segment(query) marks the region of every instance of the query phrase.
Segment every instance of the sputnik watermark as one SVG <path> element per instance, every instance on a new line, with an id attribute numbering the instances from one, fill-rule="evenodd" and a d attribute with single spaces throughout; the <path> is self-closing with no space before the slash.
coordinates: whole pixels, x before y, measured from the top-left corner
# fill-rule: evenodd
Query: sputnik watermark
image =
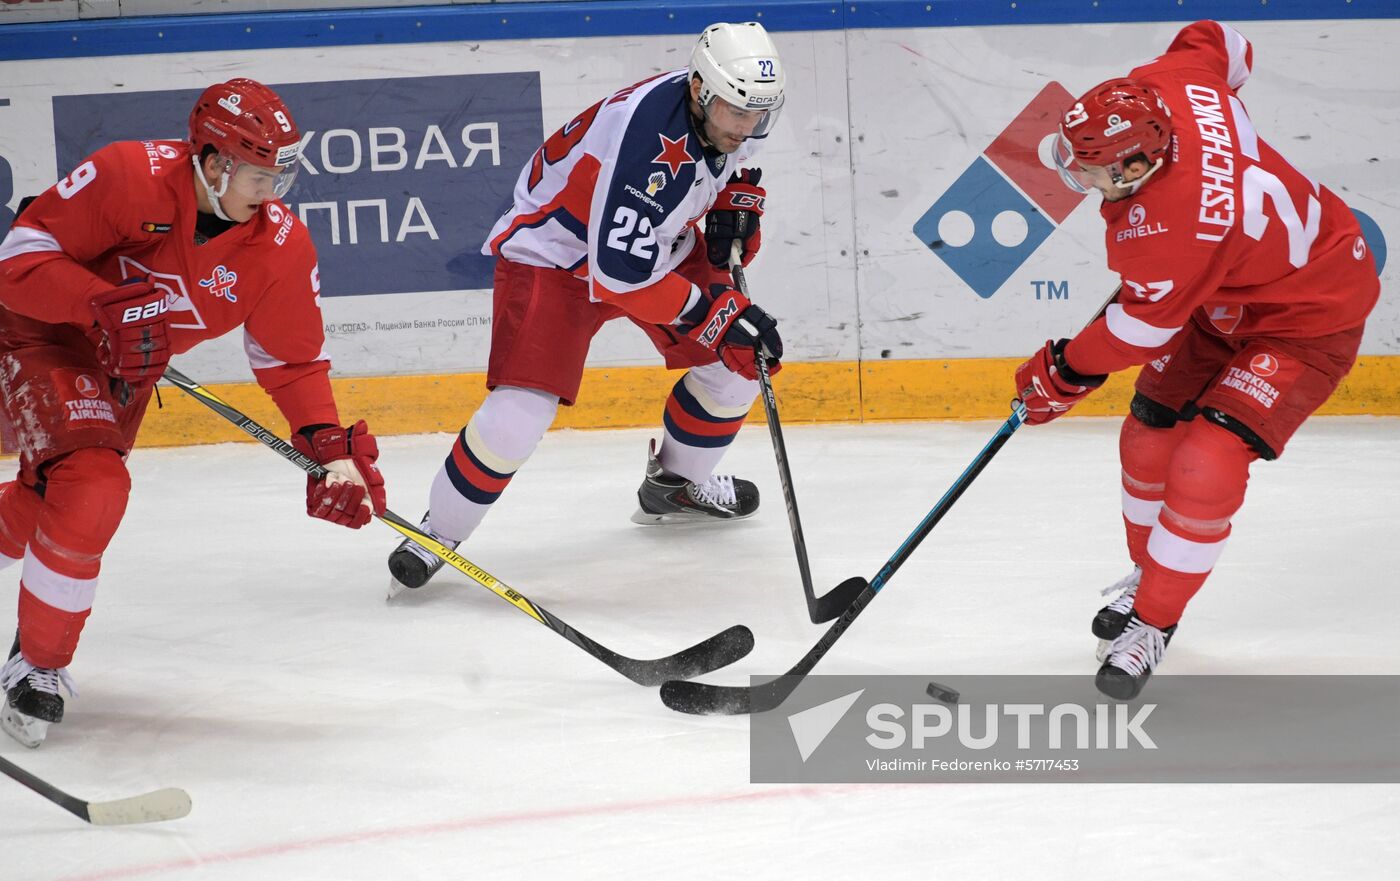
<path id="1" fill-rule="evenodd" d="M 924 749 L 930 742 L 954 734 L 961 747 L 973 750 L 985 750 L 998 746 L 1006 729 L 1001 723 L 1003 717 L 1014 718 L 1015 748 L 1023 750 L 1042 747 L 1058 751 L 1068 745 L 1064 728 L 1070 728 L 1075 749 L 1128 749 L 1135 746 L 1145 749 L 1159 748 L 1143 726 L 1157 705 L 1094 704 L 1092 709 L 1072 702 L 1050 705 L 1025 703 L 973 705 L 914 704 L 907 713 L 903 707 L 890 702 L 871 706 L 866 713 L 866 723 L 873 731 L 864 739 L 872 748 L 890 750 L 910 745 L 915 749 Z M 1032 723 L 1038 717 L 1046 718 L 1046 725 L 1038 731 Z M 977 731 L 979 713 L 981 733 Z"/>
<path id="2" fill-rule="evenodd" d="M 1092 676 L 967 676 L 945 686 L 914 676 L 811 676 L 779 709 L 751 717 L 751 779 L 755 782 L 1392 782 L 1400 778 L 1400 676 L 1260 676 L 1180 677 L 1158 676 L 1135 702 L 1116 703 L 1095 691 Z"/>

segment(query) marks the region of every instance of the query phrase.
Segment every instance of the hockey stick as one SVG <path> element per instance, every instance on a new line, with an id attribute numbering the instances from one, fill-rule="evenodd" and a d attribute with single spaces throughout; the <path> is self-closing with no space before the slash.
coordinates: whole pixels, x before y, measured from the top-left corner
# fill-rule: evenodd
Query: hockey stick
<path id="1" fill-rule="evenodd" d="M 774 451 L 802 585 L 810 619 L 814 624 L 829 621 L 841 614 L 854 600 L 860 589 L 849 590 L 850 582 L 846 582 L 821 597 L 815 595 L 810 569 L 809 559 L 792 481 L 765 349 L 761 343 L 755 342 L 755 359 L 767 423 Z M 731 248 L 730 269 L 736 287 L 747 297 L 748 293 L 745 274 L 742 266 L 740 242 L 736 240 Z"/>
<path id="2" fill-rule="evenodd" d="M 856 591 L 856 597 L 845 611 L 822 636 L 814 647 L 787 673 L 773 680 L 754 686 L 718 686 L 705 683 L 675 681 L 664 683 L 661 689 L 662 700 L 670 709 L 693 714 L 740 714 L 771 711 L 785 701 L 906 560 L 1024 421 L 1027 415 L 1025 406 L 1018 400 L 1013 403 L 1013 412 L 939 501 L 901 545 L 870 582 L 858 576 L 846 580 L 832 592 Z M 1101 317 L 1118 296 L 1121 285 L 1104 301 L 1086 327 Z"/>
<path id="3" fill-rule="evenodd" d="M 696 682 L 670 681 L 661 686 L 661 699 L 669 709 L 692 714 L 745 714 L 773 710 L 787 698 L 861 613 L 960 497 L 1023 422 L 1026 414 L 1024 407 L 1018 400 L 1011 415 L 869 583 L 860 576 L 847 579 L 832 592 L 854 592 L 856 597 L 809 651 L 785 674 L 773 680 L 754 686 L 727 686 Z"/>
<path id="4" fill-rule="evenodd" d="M 620 655 L 591 639 L 457 553 L 426 534 L 390 510 L 376 518 L 431 552 L 487 589 L 624 676 L 640 685 L 655 686 L 669 680 L 685 679 L 707 673 L 733 663 L 750 653 L 754 643 L 752 632 L 744 625 L 735 625 L 681 652 L 654 660 L 639 660 Z M 172 367 L 166 367 L 165 378 L 314 478 L 323 478 L 328 472 L 314 460 L 297 451 L 292 445 Z"/>
<path id="5" fill-rule="evenodd" d="M 183 789 L 166 788 L 123 799 L 101 802 L 86 801 L 66 793 L 0 756 L 0 771 L 35 792 L 90 824 L 105 826 L 167 821 L 185 817 L 191 811 L 191 799 Z"/>

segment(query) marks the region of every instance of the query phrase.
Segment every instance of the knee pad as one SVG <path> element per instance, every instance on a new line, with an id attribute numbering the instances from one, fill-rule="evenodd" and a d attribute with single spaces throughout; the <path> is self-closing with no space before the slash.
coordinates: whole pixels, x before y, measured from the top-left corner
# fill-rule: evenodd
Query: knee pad
<path id="1" fill-rule="evenodd" d="M 1241 438 L 1209 421 L 1193 422 L 1174 452 L 1168 470 L 1164 515 L 1195 533 L 1208 534 L 1227 530 L 1230 519 L 1243 503 L 1251 462 L 1259 456 Z"/>
<path id="2" fill-rule="evenodd" d="M 490 393 L 470 421 L 467 432 L 476 436 L 494 458 L 514 465 L 504 470 L 513 471 L 531 455 L 543 436 L 555 419 L 560 398 L 552 394 L 534 389 L 500 385 Z"/>
<path id="3" fill-rule="evenodd" d="M 1130 404 L 1130 414 L 1144 425 L 1150 428 L 1168 429 L 1187 418 L 1177 411 L 1136 392 Z"/>
<path id="4" fill-rule="evenodd" d="M 759 394 L 759 383 L 755 380 L 749 380 L 717 362 L 689 369 L 684 379 L 687 389 L 706 410 L 716 417 L 727 418 L 746 414 Z"/>
<path id="5" fill-rule="evenodd" d="M 1228 414 L 1214 408 L 1207 407 L 1200 411 L 1205 419 L 1242 439 L 1259 457 L 1266 461 L 1271 461 L 1277 459 L 1278 455 L 1258 434 L 1238 420 Z"/>
<path id="6" fill-rule="evenodd" d="M 46 488 L 30 548 L 45 565 L 68 576 L 80 578 L 96 577 L 102 555 L 117 530 L 125 511 L 131 487 L 130 477 L 120 452 L 105 448 L 83 448 L 68 454 L 47 465 L 45 470 Z"/>

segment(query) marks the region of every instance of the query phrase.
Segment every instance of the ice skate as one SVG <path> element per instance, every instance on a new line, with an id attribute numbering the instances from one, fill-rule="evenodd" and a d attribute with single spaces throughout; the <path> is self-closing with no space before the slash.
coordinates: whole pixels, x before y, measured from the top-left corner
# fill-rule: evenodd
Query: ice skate
<path id="1" fill-rule="evenodd" d="M 64 713 L 64 701 L 59 691 L 60 687 L 66 688 L 70 695 L 77 695 L 67 669 L 38 668 L 28 662 L 20 652 L 17 638 L 7 663 L 0 670 L 0 686 L 6 690 L 6 700 L 0 715 L 0 728 L 27 748 L 36 748 L 45 740 L 49 726 L 62 721 Z"/>
<path id="2" fill-rule="evenodd" d="M 759 491 L 753 483 L 727 475 L 713 475 L 705 481 L 697 484 L 678 476 L 665 476 L 656 455 L 656 447 L 654 439 L 650 445 L 645 478 L 637 493 L 639 508 L 631 517 L 633 522 L 644 525 L 671 523 L 745 519 L 755 513 L 759 504 Z"/>
<path id="3" fill-rule="evenodd" d="M 1097 673 L 1095 683 L 1099 691 L 1117 700 L 1131 700 L 1139 694 L 1156 667 L 1163 660 L 1167 646 L 1177 629 L 1176 624 L 1162 630 L 1146 623 L 1134 613 L 1130 613 L 1123 632 L 1111 643 L 1107 658 Z"/>
<path id="4" fill-rule="evenodd" d="M 1142 573 L 1141 567 L 1135 565 L 1131 573 L 1112 585 L 1102 590 L 1100 594 L 1107 596 L 1116 592 L 1118 596 L 1097 612 L 1091 624 L 1091 630 L 1099 640 L 1095 658 L 1101 662 L 1106 658 L 1111 644 L 1123 631 L 1129 619 Z"/>
<path id="5" fill-rule="evenodd" d="M 391 576 L 387 597 L 391 599 L 406 589 L 416 589 L 427 583 L 445 564 L 444 560 L 406 537 L 388 556 L 388 566 Z M 455 550 L 459 543 L 439 536 L 428 527 L 429 513 L 425 513 L 420 523 L 420 529 L 447 547 Z"/>

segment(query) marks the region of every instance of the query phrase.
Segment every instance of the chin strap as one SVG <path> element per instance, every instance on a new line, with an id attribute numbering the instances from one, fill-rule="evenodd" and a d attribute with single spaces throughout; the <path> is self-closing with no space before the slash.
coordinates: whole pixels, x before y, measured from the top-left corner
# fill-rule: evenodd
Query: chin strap
<path id="1" fill-rule="evenodd" d="M 1128 195 L 1136 194 L 1139 188 L 1163 166 L 1163 158 L 1159 157 L 1150 169 L 1140 178 L 1134 181 L 1126 183 L 1118 179 L 1114 180 L 1115 185 L 1119 188 L 1127 191 Z"/>
<path id="2" fill-rule="evenodd" d="M 192 155 L 191 159 L 195 170 L 195 179 L 202 185 L 216 216 L 222 220 L 232 222 L 232 218 L 228 217 L 221 208 L 220 198 L 226 193 L 229 181 L 227 169 L 222 173 L 219 188 L 216 192 L 208 182 L 203 172 L 200 161 Z"/>

